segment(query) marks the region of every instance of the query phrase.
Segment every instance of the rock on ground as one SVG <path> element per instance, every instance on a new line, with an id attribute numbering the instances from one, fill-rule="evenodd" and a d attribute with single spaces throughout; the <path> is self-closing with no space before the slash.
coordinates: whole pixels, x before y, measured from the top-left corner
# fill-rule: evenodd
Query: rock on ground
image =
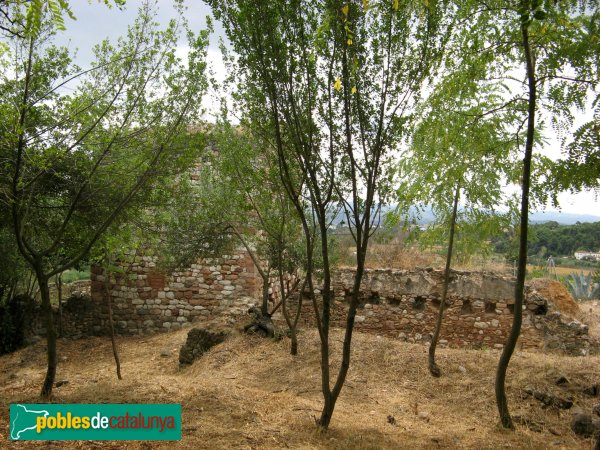
<path id="1" fill-rule="evenodd" d="M 227 336 L 225 332 L 214 332 L 203 329 L 193 328 L 188 333 L 186 343 L 181 347 L 179 357 L 180 366 L 190 365 L 205 352 L 212 347 L 224 341 Z"/>

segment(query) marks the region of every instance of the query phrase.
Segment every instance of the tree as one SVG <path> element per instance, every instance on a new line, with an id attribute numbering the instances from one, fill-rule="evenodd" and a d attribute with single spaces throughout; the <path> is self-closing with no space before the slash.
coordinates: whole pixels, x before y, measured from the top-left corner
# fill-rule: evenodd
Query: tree
<path id="1" fill-rule="evenodd" d="M 595 107 L 593 119 L 580 126 L 574 134 L 574 139 L 566 146 L 564 151 L 566 158 L 557 161 L 552 172 L 553 176 L 550 183 L 551 188 L 557 191 L 569 190 L 573 192 L 579 192 L 585 190 L 600 190 L 600 96 L 594 100 Z M 599 33 L 596 29 L 593 35 L 597 38 Z"/>
<path id="2" fill-rule="evenodd" d="M 424 233 L 433 236 L 436 244 L 442 239 L 447 240 L 447 248 L 443 287 L 436 324 L 429 349 L 429 371 L 435 377 L 441 376 L 441 371 L 435 360 L 435 352 L 440 334 L 447 297 L 456 228 L 462 226 L 461 240 L 470 242 L 469 250 L 486 242 L 486 233 L 499 232 L 503 222 L 502 217 L 495 214 L 495 210 L 502 201 L 502 191 L 506 175 L 511 173 L 514 163 L 514 152 L 515 142 L 510 129 L 516 117 L 511 111 L 493 114 L 488 113 L 504 103 L 503 92 L 499 86 L 489 83 L 486 77 L 489 59 L 479 54 L 473 54 L 461 45 L 460 33 L 451 40 L 452 45 L 446 56 L 447 73 L 437 84 L 418 113 L 419 119 L 409 150 L 411 156 L 400 160 L 397 171 L 404 177 L 398 190 L 399 195 L 403 201 L 412 204 L 418 203 L 431 205 L 437 221 Z M 462 196 L 464 205 L 459 212 L 458 204 Z"/>
<path id="3" fill-rule="evenodd" d="M 493 20 L 493 25 L 485 25 L 486 31 L 477 28 L 474 39 L 480 42 L 485 41 L 482 36 L 490 36 L 494 51 L 508 66 L 502 78 L 517 80 L 509 71 L 511 64 L 517 64 L 512 68 L 524 67 L 525 80 L 518 85 L 523 88 L 526 101 L 526 112 L 522 126 L 517 131 L 518 137 L 523 127 L 525 134 L 523 166 L 520 180 L 522 191 L 521 195 L 519 252 L 515 293 L 514 316 L 511 330 L 498 364 L 495 388 L 497 405 L 502 425 L 507 428 L 513 428 L 513 423 L 509 412 L 505 389 L 506 372 L 520 333 L 527 258 L 528 216 L 531 194 L 542 186 L 532 174 L 532 167 L 534 146 L 539 140 L 543 122 L 539 119 L 548 113 L 555 128 L 568 130 L 573 122 L 572 108 L 583 108 L 589 95 L 598 85 L 598 45 L 589 45 L 589 39 L 598 40 L 597 30 L 598 6 L 596 2 L 543 2 L 539 0 L 522 0 L 516 5 L 502 3 L 491 5 L 478 5 L 473 22 L 482 23 Z"/>
<path id="4" fill-rule="evenodd" d="M 112 307 L 112 300 L 110 292 L 111 282 L 111 277 L 116 268 L 113 264 L 112 261 L 111 253 L 107 244 L 104 244 L 104 256 L 102 259 L 103 274 L 105 278 L 104 281 L 104 292 L 106 300 L 108 313 L 109 331 L 111 342 L 117 377 L 120 381 L 122 379 L 120 359 L 117 345 L 115 337 Z"/>
<path id="5" fill-rule="evenodd" d="M 595 251 L 600 248 L 600 223 L 580 223 L 572 225 L 560 225 L 554 221 L 543 223 L 529 225 L 528 254 L 538 254 L 545 248 L 546 254 L 572 256 L 578 250 Z"/>
<path id="6" fill-rule="evenodd" d="M 35 273 L 42 297 L 42 307 L 46 320 L 48 348 L 48 368 L 41 393 L 44 398 L 51 396 L 57 365 L 56 338 L 48 287 L 49 279 L 75 264 L 86 256 L 120 214 L 131 205 L 142 203 L 151 196 L 152 187 L 191 164 L 197 149 L 189 146 L 186 134 L 189 122 L 195 120 L 200 100 L 206 86 L 204 75 L 207 32 L 195 36 L 188 32 L 190 51 L 186 64 L 174 55 L 180 27 L 174 20 L 164 31 L 157 30 L 150 7 L 143 5 L 138 18 L 127 34 L 114 45 L 106 41 L 96 47 L 96 65 L 84 72 L 73 65 L 66 50 L 52 46 L 52 33 L 43 31 L 26 39 L 12 38 L 13 52 L 2 54 L 2 128 L 0 132 L 0 152 L 6 163 L 2 169 L 2 192 L 6 192 L 12 216 L 12 228 L 20 253 Z M 70 94 L 63 89 L 71 83 L 73 90 Z"/>
<path id="7" fill-rule="evenodd" d="M 127 275 L 127 271 L 123 267 L 123 262 L 127 261 L 128 257 L 141 245 L 141 237 L 138 228 L 131 227 L 131 222 L 121 215 L 119 218 L 119 223 L 113 222 L 109 230 L 94 246 L 91 250 L 91 261 L 102 268 L 103 284 L 103 289 L 108 315 L 108 328 L 115 365 L 117 379 L 122 380 L 121 365 L 114 327 L 111 290 L 112 287 L 113 275 Z M 131 213 L 133 208 L 126 212 Z"/>
<path id="8" fill-rule="evenodd" d="M 199 196 L 191 202 L 201 210 L 210 210 L 219 217 L 221 233 L 232 235 L 248 252 L 262 280 L 262 296 L 261 313 L 263 318 L 269 318 L 276 308 L 281 307 L 291 334 L 293 355 L 297 353 L 296 328 L 302 303 L 298 301 L 294 321 L 290 318 L 286 300 L 300 284 L 303 270 L 302 252 L 298 251 L 302 243 L 300 223 L 293 205 L 288 198 L 279 180 L 276 154 L 267 146 L 260 145 L 260 141 L 254 139 L 250 131 L 243 128 L 234 128 L 225 118 L 210 131 L 210 140 L 213 151 L 208 153 L 198 172 L 197 192 Z M 280 303 L 269 312 L 270 288 L 275 277 Z M 207 227 L 206 218 L 199 215 L 200 227 Z M 200 243 L 193 233 L 191 238 Z M 199 254 L 204 253 L 199 247 Z"/>
<path id="9" fill-rule="evenodd" d="M 210 4 L 217 18 L 221 19 L 236 54 L 237 70 L 231 70 L 239 84 L 236 96 L 246 126 L 251 129 L 277 152 L 281 181 L 301 220 L 306 244 L 306 283 L 315 314 L 321 345 L 321 381 L 324 403 L 318 425 L 327 429 L 349 369 L 353 329 L 369 239 L 378 225 L 380 208 L 389 195 L 387 164 L 390 154 L 406 135 L 411 112 L 444 46 L 447 31 L 452 22 L 445 13 L 448 4 L 442 2 L 430 3 L 389 1 L 375 2 L 353 2 L 331 1 L 321 4 L 303 1 L 244 1 L 224 2 L 212 0 Z M 347 316 L 341 362 L 332 385 L 330 361 L 330 319 L 332 302 L 329 227 L 331 219 L 339 208 L 343 208 L 356 246 L 356 270 L 352 295 Z M 322 281 L 320 303 L 316 296 L 315 248 L 319 248 L 323 266 L 319 274 Z"/>

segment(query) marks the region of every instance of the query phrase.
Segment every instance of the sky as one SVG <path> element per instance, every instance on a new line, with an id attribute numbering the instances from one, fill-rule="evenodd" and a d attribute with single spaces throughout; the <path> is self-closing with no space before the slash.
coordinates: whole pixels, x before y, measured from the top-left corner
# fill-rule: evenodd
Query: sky
<path id="1" fill-rule="evenodd" d="M 127 0 L 125 7 L 121 9 L 115 7 L 109 8 L 104 5 L 103 0 L 100 4 L 95 0 L 72 0 L 70 4 L 76 20 L 65 19 L 66 30 L 59 33 L 59 41 L 73 49 L 78 49 L 77 62 L 82 66 L 91 64 L 93 58 L 92 49 L 94 45 L 106 38 L 115 39 L 125 34 L 128 26 L 134 22 L 141 4 L 142 0 Z M 183 3 L 186 8 L 185 17 L 194 31 L 206 28 L 206 16 L 212 16 L 210 8 L 205 3 L 198 0 L 184 0 Z M 178 17 L 173 5 L 173 0 L 155 0 L 158 10 L 157 19 L 162 24 L 167 24 L 170 19 Z M 226 36 L 218 22 L 213 20 L 215 31 L 211 39 L 210 48 L 211 53 L 220 60 L 220 51 L 218 47 L 218 39 Z"/>
<path id="2" fill-rule="evenodd" d="M 84 68 L 89 66 L 93 59 L 92 49 L 94 45 L 106 38 L 114 39 L 126 33 L 128 25 L 134 22 L 141 0 L 127 0 L 126 5 L 123 10 L 116 8 L 107 8 L 102 0 L 101 4 L 94 0 L 72 0 L 70 3 L 77 20 L 65 19 L 66 31 L 59 32 L 58 43 L 68 46 L 72 50 L 77 49 L 76 63 Z M 579 194 L 559 193 L 560 211 L 572 214 L 582 214 L 600 216 L 600 193 L 584 192 Z M 217 80 L 222 80 L 225 76 L 225 70 L 218 45 L 220 39 L 226 40 L 225 34 L 219 23 L 213 19 L 214 32 L 211 37 L 208 52 L 209 62 Z M 206 16 L 211 15 L 210 8 L 200 0 L 183 0 L 184 5 L 187 9 L 185 15 L 193 31 L 206 28 Z M 157 17 L 160 23 L 166 23 L 176 16 L 172 0 L 156 0 L 158 11 Z M 554 159 L 560 157 L 560 146 L 555 142 L 551 141 L 541 152 Z M 217 104 L 214 97 L 215 93 L 211 93 L 204 102 L 204 106 L 210 110 Z M 183 41 L 178 51 L 181 56 L 185 55 L 186 49 Z M 555 209 L 549 206 L 549 210 Z"/>

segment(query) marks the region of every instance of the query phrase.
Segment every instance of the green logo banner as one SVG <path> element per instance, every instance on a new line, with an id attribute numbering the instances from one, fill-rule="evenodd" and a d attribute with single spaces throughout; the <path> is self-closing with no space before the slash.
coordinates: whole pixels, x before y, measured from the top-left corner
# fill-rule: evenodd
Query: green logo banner
<path id="1" fill-rule="evenodd" d="M 15 440 L 181 440 L 181 404 L 10 404 L 10 439 Z"/>

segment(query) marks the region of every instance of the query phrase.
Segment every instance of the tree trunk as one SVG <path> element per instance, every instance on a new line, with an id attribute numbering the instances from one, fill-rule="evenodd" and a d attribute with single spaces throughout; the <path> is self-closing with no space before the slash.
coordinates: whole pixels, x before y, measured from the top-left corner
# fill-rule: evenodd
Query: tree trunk
<path id="1" fill-rule="evenodd" d="M 112 309 L 112 301 L 110 293 L 110 286 L 111 272 L 109 267 L 110 263 L 109 257 L 107 254 L 106 259 L 106 267 L 104 271 L 105 280 L 104 281 L 104 288 L 107 304 L 108 314 L 109 330 L 113 355 L 115 360 L 116 370 L 117 376 L 119 380 L 122 380 L 120 361 L 117 344 L 116 343 L 114 328 Z"/>
<path id="2" fill-rule="evenodd" d="M 278 242 L 277 255 L 278 261 L 277 273 L 279 282 L 279 286 L 281 298 L 282 312 L 287 325 L 290 331 L 291 346 L 290 347 L 290 354 L 296 356 L 298 352 L 297 332 L 296 334 L 297 326 L 301 312 L 303 294 L 306 284 L 306 279 L 305 279 L 300 291 L 298 299 L 296 312 L 293 322 L 290 318 L 287 309 L 287 301 L 292 293 L 295 291 L 299 283 L 299 281 L 295 279 L 295 283 L 291 286 L 290 285 L 289 276 L 286 284 L 284 280 L 284 274 L 282 266 L 283 262 L 283 243 L 280 238 Z"/>
<path id="3" fill-rule="evenodd" d="M 350 365 L 351 347 L 354 325 L 358 303 L 360 287 L 364 271 L 364 266 L 366 251 L 357 252 L 357 267 L 354 279 L 353 293 L 348 313 L 342 353 L 342 360 L 341 364 L 334 387 L 325 398 L 324 406 L 319 420 L 319 424 L 322 428 L 327 429 L 329 425 L 337 400 L 340 394 L 346 378 Z M 327 347 L 327 357 L 329 349 Z"/>
<path id="4" fill-rule="evenodd" d="M 330 373 L 329 340 L 331 305 L 331 278 L 329 262 L 327 235 L 326 227 L 324 221 L 325 214 L 322 212 L 319 225 L 321 234 L 321 242 L 323 262 L 323 288 L 322 292 L 323 304 L 322 308 L 320 337 L 321 345 L 321 377 L 322 391 L 324 399 L 324 404 L 321 416 L 317 423 L 321 428 L 326 429 L 328 428 L 335 405 L 335 399 L 332 398 L 332 392 L 330 386 Z M 314 293 L 314 287 L 310 287 L 311 295 Z M 319 311 L 317 307 L 314 314 L 319 315 Z"/>
<path id="5" fill-rule="evenodd" d="M 300 293 L 295 316 L 294 320 L 292 321 L 287 310 L 287 299 L 288 295 L 282 295 L 282 312 L 285 320 L 288 326 L 290 332 L 291 346 L 290 351 L 291 355 L 297 355 L 298 349 L 297 336 L 297 332 L 296 332 L 298 320 L 300 313 L 302 301 L 302 293 Z"/>
<path id="6" fill-rule="evenodd" d="M 62 298 L 63 300 L 62 291 L 62 272 L 56 276 L 56 282 L 58 298 L 58 334 L 61 338 L 63 335 L 63 331 L 62 308 Z"/>
<path id="7" fill-rule="evenodd" d="M 6 286 L 0 287 L 0 302 L 5 303 L 3 302 L 8 302 L 13 296 L 14 291 L 15 293 L 17 281 L 13 281 L 8 287 Z"/>
<path id="8" fill-rule="evenodd" d="M 460 189 L 460 183 L 457 183 L 454 199 L 453 209 L 451 218 L 450 231 L 444 277 L 444 281 L 440 305 L 439 307 L 435 330 L 430 344 L 428 362 L 429 366 L 429 370 L 432 376 L 437 377 L 441 376 L 441 371 L 435 360 L 435 354 L 441 331 L 449 283 L 451 262 L 453 247 L 458 204 Z"/>
<path id="9" fill-rule="evenodd" d="M 47 353 L 47 370 L 41 393 L 42 399 L 47 399 L 51 397 L 56 375 L 57 363 L 57 336 L 54 324 L 53 315 L 50 297 L 48 279 L 39 269 L 36 274 L 42 300 L 42 311 L 45 317 L 46 325 Z"/>
<path id="10" fill-rule="evenodd" d="M 37 282 L 37 278 L 34 271 L 30 271 L 29 274 L 27 284 L 27 289 L 26 294 L 30 297 L 34 297 L 34 295 L 35 287 Z"/>
<path id="11" fill-rule="evenodd" d="M 317 423 L 321 428 L 325 430 L 328 429 L 335 407 L 336 399 L 333 399 L 331 393 L 327 394 L 329 395 L 324 395 L 324 405 L 322 410 L 321 415 Z"/>
<path id="12" fill-rule="evenodd" d="M 291 341 L 290 354 L 294 356 L 296 356 L 298 352 L 298 346 L 296 330 L 295 328 L 291 328 L 290 331 L 291 336 Z"/>
<path id="13" fill-rule="evenodd" d="M 322 241 L 323 249 L 324 282 L 323 303 L 323 318 L 322 323 L 324 339 L 322 337 L 322 354 L 323 388 L 325 403 L 318 423 L 324 430 L 328 428 L 333 412 L 346 378 L 350 365 L 352 339 L 361 283 L 363 277 L 371 226 L 370 217 L 376 185 L 374 183 L 379 162 L 378 157 L 371 161 L 375 166 L 369 169 L 375 171 L 370 173 L 366 188 L 367 192 L 364 204 L 360 206 L 356 169 L 352 147 L 351 112 L 349 83 L 350 77 L 347 55 L 347 46 L 343 46 L 344 50 L 342 54 L 342 72 L 344 101 L 345 153 L 349 156 L 352 187 L 352 200 L 355 228 L 354 238 L 356 246 L 357 255 L 352 297 L 347 317 L 342 353 L 342 359 L 333 390 L 329 386 L 329 352 L 328 337 L 330 322 L 331 294 L 330 288 L 331 282 L 330 276 L 328 255 L 327 228 L 323 220 L 319 223 L 321 235 L 325 237 Z M 362 219 L 359 209 L 364 208 Z M 326 217 L 323 210 L 320 217 Z"/>
<path id="14" fill-rule="evenodd" d="M 306 280 L 302 286 L 297 303 L 295 316 L 293 322 L 291 319 L 287 310 L 287 301 L 292 292 L 296 290 L 297 283 L 292 289 L 284 290 L 284 285 L 282 281 L 282 275 L 280 272 L 280 288 L 282 291 L 281 306 L 282 304 L 282 313 L 290 331 L 291 346 L 290 351 L 291 355 L 297 355 L 298 350 L 297 335 L 297 326 L 301 312 L 302 304 L 302 298 L 306 282 Z"/>
<path id="15" fill-rule="evenodd" d="M 263 275 L 262 297 L 261 312 L 263 316 L 269 315 L 268 307 L 269 293 L 269 271 L 267 270 Z"/>
<path id="16" fill-rule="evenodd" d="M 528 219 L 529 191 L 530 186 L 531 166 L 534 139 L 536 100 L 537 95 L 536 88 L 535 69 L 529 41 L 528 24 L 524 22 L 521 26 L 529 90 L 527 134 L 523 164 L 521 211 L 519 253 L 515 294 L 514 315 L 512 327 L 498 364 L 495 386 L 496 400 L 502 426 L 506 428 L 514 428 L 513 422 L 509 412 L 505 389 L 505 381 L 507 368 L 517 343 L 521 328 L 522 320 L 522 309 L 524 294 L 524 285 L 526 273 L 527 253 Z"/>

